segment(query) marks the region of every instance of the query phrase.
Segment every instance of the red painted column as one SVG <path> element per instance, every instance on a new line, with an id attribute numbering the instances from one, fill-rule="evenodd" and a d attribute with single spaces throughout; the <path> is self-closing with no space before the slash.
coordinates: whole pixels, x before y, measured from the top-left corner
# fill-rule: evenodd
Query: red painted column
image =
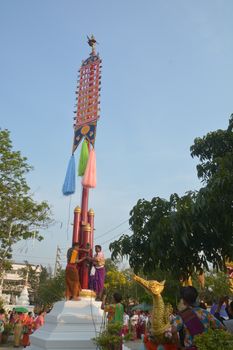
<path id="1" fill-rule="evenodd" d="M 89 265 L 88 267 L 87 262 L 84 261 L 82 265 L 82 271 L 81 276 L 82 274 L 81 287 L 84 289 L 88 289 L 89 271 Z M 83 246 L 86 248 L 90 248 L 90 242 L 91 228 L 89 223 L 88 223 L 82 228 L 83 240 Z M 84 253 L 84 255 L 88 255 L 88 253 Z"/>
<path id="2" fill-rule="evenodd" d="M 81 219 L 80 226 L 81 224 L 80 231 L 80 238 L 79 240 L 82 248 L 90 248 L 87 246 L 88 240 L 87 241 L 86 231 L 90 229 L 86 229 L 88 222 L 88 203 L 89 189 L 83 187 L 82 197 L 81 214 Z M 80 267 L 80 280 L 81 288 L 86 289 L 88 288 L 88 279 L 89 269 L 86 262 L 84 261 Z M 80 258 L 81 258 L 87 254 L 85 253 L 80 253 Z"/>
<path id="3" fill-rule="evenodd" d="M 91 256 L 93 252 L 94 236 L 94 218 L 95 214 L 93 209 L 90 209 L 88 212 L 88 221 L 90 225 L 91 229 L 90 236 L 90 240 Z"/>
<path id="4" fill-rule="evenodd" d="M 82 196 L 81 213 L 81 224 L 82 226 L 86 224 L 88 220 L 87 221 L 88 215 L 88 203 L 89 189 L 87 188 L 83 188 Z"/>
<path id="5" fill-rule="evenodd" d="M 74 210 L 74 214 L 73 229 L 73 234 L 72 243 L 78 242 L 79 240 L 80 224 L 81 213 L 81 209 L 78 205 Z"/>

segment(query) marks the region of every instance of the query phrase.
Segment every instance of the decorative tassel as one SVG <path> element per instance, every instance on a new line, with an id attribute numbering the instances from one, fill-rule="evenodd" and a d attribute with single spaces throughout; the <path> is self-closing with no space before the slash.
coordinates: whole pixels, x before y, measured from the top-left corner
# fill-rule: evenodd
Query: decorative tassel
<path id="1" fill-rule="evenodd" d="M 87 188 L 95 188 L 96 186 L 96 158 L 94 149 L 93 148 L 90 152 L 88 161 L 84 176 L 82 180 L 82 185 Z"/>
<path id="2" fill-rule="evenodd" d="M 74 155 L 72 155 L 69 162 L 66 174 L 65 179 L 62 190 L 63 194 L 63 195 L 68 196 L 74 193 L 75 193 L 75 160 Z"/>
<path id="3" fill-rule="evenodd" d="M 80 155 L 78 170 L 78 176 L 82 176 L 84 175 L 88 160 L 89 157 L 88 144 L 86 140 L 83 141 Z"/>

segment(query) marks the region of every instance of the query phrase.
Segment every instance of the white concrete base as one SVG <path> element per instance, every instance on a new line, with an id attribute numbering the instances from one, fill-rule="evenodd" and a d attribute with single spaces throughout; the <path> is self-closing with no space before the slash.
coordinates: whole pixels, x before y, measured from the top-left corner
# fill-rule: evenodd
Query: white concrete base
<path id="1" fill-rule="evenodd" d="M 81 301 L 61 301 L 56 303 L 50 313 L 45 316 L 45 324 L 29 337 L 31 344 L 27 349 L 34 350 L 40 350 L 44 349 L 49 350 L 82 350 L 95 350 L 97 346 L 93 343 L 92 339 L 96 337 L 102 329 L 101 328 L 103 320 L 103 312 L 101 309 L 101 302 L 95 301 L 93 297 L 81 297 Z"/>

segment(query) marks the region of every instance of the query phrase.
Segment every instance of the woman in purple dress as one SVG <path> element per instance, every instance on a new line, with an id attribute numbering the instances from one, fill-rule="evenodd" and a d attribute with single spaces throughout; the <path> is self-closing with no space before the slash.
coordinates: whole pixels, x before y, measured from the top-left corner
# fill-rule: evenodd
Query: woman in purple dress
<path id="1" fill-rule="evenodd" d="M 103 292 L 104 287 L 105 273 L 105 260 L 104 255 L 102 251 L 102 247 L 100 245 L 96 245 L 95 248 L 95 254 L 92 259 L 89 256 L 88 260 L 92 262 L 93 265 L 91 271 L 90 279 L 91 283 L 90 288 L 94 290 L 96 293 L 96 298 L 97 300 L 101 300 Z"/>

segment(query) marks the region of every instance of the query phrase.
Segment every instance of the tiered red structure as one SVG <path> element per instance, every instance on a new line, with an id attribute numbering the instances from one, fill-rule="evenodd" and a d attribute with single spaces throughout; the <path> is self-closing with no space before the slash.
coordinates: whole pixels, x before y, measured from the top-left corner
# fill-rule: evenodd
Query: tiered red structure
<path id="1" fill-rule="evenodd" d="M 93 35 L 91 38 L 88 38 L 88 44 L 92 47 L 92 51 L 89 57 L 83 62 L 79 71 L 79 84 L 76 91 L 77 97 L 77 110 L 75 113 L 74 133 L 73 154 L 80 142 L 84 139 L 88 142 L 89 148 L 94 146 L 96 133 L 97 121 L 99 117 L 99 113 L 101 74 L 101 60 L 99 56 L 95 51 L 95 47 L 96 41 Z M 82 192 L 81 208 L 77 206 L 74 211 L 73 236 L 73 243 L 78 241 L 83 248 L 90 248 L 90 253 L 92 256 L 94 236 L 93 238 L 94 228 L 94 212 L 92 209 L 88 210 L 89 188 L 83 187 Z M 80 268 L 80 282 L 83 289 L 88 289 L 88 267 L 86 263 L 83 263 Z M 84 253 L 79 257 L 82 257 Z"/>

